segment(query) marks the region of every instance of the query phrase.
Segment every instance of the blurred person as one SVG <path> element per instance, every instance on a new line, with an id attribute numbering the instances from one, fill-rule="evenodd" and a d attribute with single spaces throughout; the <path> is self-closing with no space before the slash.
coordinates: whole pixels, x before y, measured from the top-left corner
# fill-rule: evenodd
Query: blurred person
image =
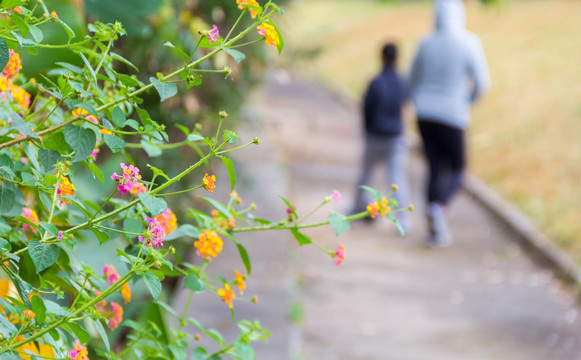
<path id="1" fill-rule="evenodd" d="M 434 248 L 452 245 L 452 238 L 447 225 L 447 208 L 453 195 L 459 190 L 466 161 L 465 144 L 465 133 L 470 121 L 470 104 L 478 99 L 489 87 L 489 74 L 486 59 L 479 37 L 465 29 L 465 10 L 462 0 L 437 0 L 435 4 L 435 28 L 421 43 L 413 61 L 410 77 L 410 93 L 416 109 L 417 119 L 425 153 L 429 166 L 427 189 L 429 236 L 426 244 Z"/>
<path id="2" fill-rule="evenodd" d="M 409 189 L 407 177 L 407 168 L 408 146 L 403 132 L 404 128 L 403 124 L 402 109 L 409 97 L 406 79 L 396 71 L 398 53 L 398 49 L 395 43 L 388 43 L 382 47 L 381 56 L 384 68 L 370 83 L 364 96 L 363 109 L 365 140 L 365 147 L 361 171 L 356 192 L 353 213 L 364 211 L 370 200 L 365 191 L 360 186 L 369 185 L 375 165 L 378 161 L 385 161 L 387 168 L 387 178 L 389 182 L 389 189 L 395 183 L 399 189 L 393 193 L 395 200 L 404 207 L 409 205 Z M 411 227 L 409 212 L 399 212 L 395 215 L 405 232 L 409 231 Z"/>

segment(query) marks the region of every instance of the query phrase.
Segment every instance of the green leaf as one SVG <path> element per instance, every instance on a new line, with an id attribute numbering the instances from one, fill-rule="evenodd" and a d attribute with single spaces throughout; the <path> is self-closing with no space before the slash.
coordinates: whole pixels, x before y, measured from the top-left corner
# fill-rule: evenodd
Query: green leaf
<path id="1" fill-rule="evenodd" d="M 296 228 L 297 227 L 289 229 L 299 244 L 301 246 L 305 245 L 313 243 L 312 242 L 312 240 L 306 235 L 302 233 Z"/>
<path id="2" fill-rule="evenodd" d="M 107 334 L 103 326 L 99 320 L 95 320 L 93 323 L 95 326 L 108 352 L 109 350 L 110 352 L 110 345 Z"/>
<path id="3" fill-rule="evenodd" d="M 29 127 L 19 114 L 15 112 L 12 110 L 10 110 L 10 116 L 12 120 L 12 124 L 10 128 L 15 129 L 19 131 L 25 135 L 38 139 L 38 135 Z"/>
<path id="4" fill-rule="evenodd" d="M 104 184 L 104 176 L 102 172 L 98 166 L 93 163 L 88 161 L 83 161 L 84 164 L 89 170 L 93 175 L 95 177 L 102 183 L 100 184 Z"/>
<path id="5" fill-rule="evenodd" d="M 277 46 L 278 53 L 281 54 L 282 51 L 284 47 L 284 40 L 281 33 L 280 32 L 275 23 L 270 23 L 274 28 L 277 33 L 279 39 L 279 43 Z"/>
<path id="6" fill-rule="evenodd" d="M 0 37 L 0 69 L 4 69 L 8 63 L 10 57 L 9 53 L 9 49 L 4 39 Z"/>
<path id="7" fill-rule="evenodd" d="M 139 220 L 133 217 L 127 217 L 124 221 L 123 226 L 124 230 L 128 232 L 136 233 L 140 233 L 143 232 L 144 227 L 142 221 Z"/>
<path id="8" fill-rule="evenodd" d="M 240 359 L 241 360 L 255 360 L 256 356 L 252 346 L 247 343 L 243 342 L 238 342 L 234 343 L 234 348 Z"/>
<path id="9" fill-rule="evenodd" d="M 251 273 L 251 263 L 247 252 L 244 246 L 239 243 L 236 243 L 237 248 L 239 252 L 241 258 L 244 264 L 246 270 L 249 276 Z"/>
<path id="10" fill-rule="evenodd" d="M 65 325 L 68 329 L 70 333 L 82 343 L 88 343 L 91 339 L 91 337 L 87 331 L 77 323 L 75 322 L 70 322 Z"/>
<path id="11" fill-rule="evenodd" d="M 154 216 L 158 215 L 164 212 L 167 208 L 167 203 L 161 198 L 155 197 L 143 192 L 142 192 L 138 194 L 138 196 L 141 202 L 150 213 Z"/>
<path id="12" fill-rule="evenodd" d="M 235 189 L 234 188 L 236 183 L 236 175 L 233 164 L 232 160 L 228 158 L 224 157 L 220 157 L 228 172 L 231 187 L 231 191 Z"/>
<path id="13" fill-rule="evenodd" d="M 108 233 L 101 231 L 95 228 L 90 229 L 98 240 L 100 245 L 101 245 L 109 240 L 110 237 Z"/>
<path id="14" fill-rule="evenodd" d="M 368 186 L 362 185 L 359 187 L 368 192 L 369 192 L 376 201 L 380 201 L 382 197 L 381 193 L 373 188 L 372 188 Z"/>
<path id="15" fill-rule="evenodd" d="M 78 126 L 72 125 L 67 125 L 64 131 L 65 139 L 66 143 L 70 145 L 76 153 L 73 162 L 78 162 L 83 160 L 90 156 L 95 146 L 96 140 L 96 136 L 94 131 L 90 129 L 86 129 Z"/>
<path id="16" fill-rule="evenodd" d="M 207 353 L 205 349 L 201 347 L 198 347 L 194 349 L 191 354 L 191 360 L 206 360 L 207 358 Z"/>
<path id="17" fill-rule="evenodd" d="M 14 221 L 21 222 L 25 223 L 30 226 L 34 229 L 37 230 L 39 226 L 28 219 L 20 215 L 19 215 L 11 219 Z"/>
<path id="18" fill-rule="evenodd" d="M 40 243 L 38 240 L 31 240 L 28 245 L 29 253 L 35 266 L 37 274 L 54 264 L 58 258 L 60 253 L 60 249 L 57 245 Z"/>
<path id="19" fill-rule="evenodd" d="M 57 227 L 49 223 L 47 223 L 43 221 L 39 221 L 39 225 L 49 233 L 49 234 L 53 236 L 57 236 L 58 235 L 58 231 Z"/>
<path id="20" fill-rule="evenodd" d="M 161 292 L 162 286 L 161 281 L 154 274 L 150 272 L 147 272 L 143 274 L 143 278 L 148 289 L 154 300 L 157 300 Z"/>
<path id="21" fill-rule="evenodd" d="M 238 64 L 246 58 L 246 55 L 243 53 L 235 49 L 227 48 L 223 48 L 223 50 L 227 53 L 232 56 L 232 57 Z"/>
<path id="22" fill-rule="evenodd" d="M 104 138 L 104 139 L 109 148 L 111 149 L 112 153 L 116 153 L 121 151 L 125 149 L 126 143 L 124 140 L 114 135 L 106 134 L 105 133 Z"/>
<path id="23" fill-rule="evenodd" d="M 209 336 L 221 346 L 225 346 L 227 344 L 226 343 L 222 335 L 222 334 L 215 329 L 207 329 L 209 330 L 205 330 L 204 333 Z"/>
<path id="24" fill-rule="evenodd" d="M 394 214 L 388 213 L 387 212 L 386 217 L 394 223 L 399 232 L 401 237 L 405 237 L 405 232 L 402 226 L 393 215 Z"/>
<path id="25" fill-rule="evenodd" d="M 186 276 L 184 283 L 184 289 L 187 289 L 192 290 L 196 292 L 202 292 L 206 289 L 205 288 L 204 284 L 200 281 L 197 275 L 193 273 L 191 273 Z"/>
<path id="26" fill-rule="evenodd" d="M 330 224 L 334 230 L 337 236 L 348 231 L 350 228 L 350 222 L 346 220 L 344 216 L 336 213 L 333 213 L 329 215 L 328 219 Z"/>
<path id="27" fill-rule="evenodd" d="M 33 295 L 31 298 L 31 304 L 32 310 L 35 314 L 35 322 L 38 324 L 42 324 L 45 322 L 46 316 L 46 308 L 43 301 L 41 297 L 37 295 Z"/>
<path id="28" fill-rule="evenodd" d="M 177 94 L 178 90 L 177 91 L 177 86 L 173 83 L 169 83 L 161 82 L 155 78 L 154 77 L 150 77 L 150 81 L 158 92 L 160 96 L 162 102 L 171 97 L 172 97 Z"/>
<path id="29" fill-rule="evenodd" d="M 200 135 L 196 134 L 189 134 L 186 140 L 189 141 L 200 141 L 206 139 L 206 138 Z"/>
<path id="30" fill-rule="evenodd" d="M 170 42 L 169 41 L 165 43 L 162 45 L 172 48 L 176 54 L 180 56 L 185 62 L 189 62 L 190 61 L 190 57 L 181 49 L 176 47 Z"/>
<path id="31" fill-rule="evenodd" d="M 0 238 L 0 252 L 6 252 L 11 251 L 12 247 L 10 243 L 5 239 L 4 238 Z"/>
<path id="32" fill-rule="evenodd" d="M 57 163 L 57 162 L 62 161 L 62 158 L 58 151 L 53 150 L 39 149 L 38 154 L 39 159 L 44 169 L 48 171 L 54 169 Z"/>
<path id="33" fill-rule="evenodd" d="M 9 339 L 16 334 L 17 330 L 17 329 L 14 324 L 13 324 L 5 318 L 3 317 L 5 316 L 0 316 L 0 336 L 1 334 L 4 339 Z"/>
<path id="34" fill-rule="evenodd" d="M 13 191 L 3 186 L 1 187 L 0 188 L 0 214 L 2 214 L 6 213 L 13 207 L 15 200 L 15 195 Z"/>
<path id="35" fill-rule="evenodd" d="M 34 25 L 29 25 L 30 32 L 33 38 L 36 43 L 40 43 L 44 38 L 43 32 L 36 26 Z"/>
<path id="36" fill-rule="evenodd" d="M 119 128 L 123 128 L 125 126 L 126 122 L 126 118 L 124 113 L 122 109 L 118 106 L 117 106 L 112 110 L 111 115 L 111 120 L 115 126 Z"/>
<path id="37" fill-rule="evenodd" d="M 209 203 L 210 204 L 223 215 L 227 217 L 228 218 L 230 218 L 231 214 L 230 213 L 222 204 L 215 200 L 210 198 L 205 197 L 201 197 L 201 199 Z"/>
<path id="38" fill-rule="evenodd" d="M 67 152 L 68 148 L 67 144 L 65 140 L 64 135 L 61 131 L 51 136 L 47 135 L 43 136 L 43 144 L 45 148 L 46 149 L 50 150 L 54 150 L 58 152 Z"/>
<path id="39" fill-rule="evenodd" d="M 74 315 L 70 312 L 64 309 L 63 307 L 56 303 L 49 300 L 44 300 L 44 302 L 46 309 L 46 313 L 48 314 L 52 314 L 56 316 L 65 317 L 73 317 Z"/>
<path id="40" fill-rule="evenodd" d="M 223 136 L 224 141 L 229 141 L 227 142 L 231 144 L 233 143 L 240 140 L 237 134 L 230 130 L 225 130 Z"/>

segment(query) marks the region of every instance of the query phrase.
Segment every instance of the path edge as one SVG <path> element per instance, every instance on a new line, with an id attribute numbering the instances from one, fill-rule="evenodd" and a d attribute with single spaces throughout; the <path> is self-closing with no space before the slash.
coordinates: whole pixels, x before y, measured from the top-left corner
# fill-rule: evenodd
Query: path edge
<path id="1" fill-rule="evenodd" d="M 514 238 L 521 246 L 530 252 L 537 261 L 551 268 L 559 278 L 581 290 L 581 270 L 571 258 L 549 240 L 546 236 L 536 229 L 530 220 L 520 211 L 503 199 L 494 191 L 488 187 L 481 181 L 469 174 L 465 174 L 463 182 L 463 190 L 486 209 L 500 222 L 508 228 L 516 235 Z"/>

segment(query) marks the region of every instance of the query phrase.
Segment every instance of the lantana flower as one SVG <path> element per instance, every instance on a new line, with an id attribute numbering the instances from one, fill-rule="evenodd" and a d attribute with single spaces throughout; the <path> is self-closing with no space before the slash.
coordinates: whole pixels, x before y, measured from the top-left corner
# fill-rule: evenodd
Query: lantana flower
<path id="1" fill-rule="evenodd" d="M 208 31 L 208 38 L 210 41 L 210 43 L 212 43 L 218 40 L 220 36 L 219 31 L 219 30 L 215 24 L 214 24 L 212 29 Z"/>
<path id="2" fill-rule="evenodd" d="M 86 110 L 82 108 L 77 108 L 71 112 L 75 116 L 82 116 L 87 120 L 97 125 L 98 124 L 98 120 Z"/>
<path id="3" fill-rule="evenodd" d="M 239 9 L 244 9 L 245 5 L 260 7 L 259 3 L 255 0 L 236 0 Z M 249 9 L 250 14 L 253 19 L 256 18 L 257 14 L 257 13 L 254 9 L 250 8 Z"/>
<path id="4" fill-rule="evenodd" d="M 235 277 L 233 281 L 233 284 L 239 289 L 240 295 L 243 295 L 244 290 L 246 287 L 245 281 L 245 277 L 237 270 L 235 270 Z"/>
<path id="5" fill-rule="evenodd" d="M 75 360 L 89 360 L 88 356 L 88 352 L 86 347 L 81 345 L 78 339 L 76 341 L 75 339 L 75 344 L 74 349 L 70 350 L 69 355 L 70 359 Z"/>
<path id="6" fill-rule="evenodd" d="M 171 234 L 177 227 L 177 220 L 176 216 L 172 211 L 171 209 L 167 208 L 163 213 L 156 216 L 155 217 L 155 218 L 161 225 L 166 233 Z"/>
<path id="7" fill-rule="evenodd" d="M 33 209 L 26 207 L 22 210 L 21 216 L 22 216 L 27 219 L 33 223 L 37 225 L 39 225 L 39 219 L 37 213 Z M 33 232 L 36 232 L 36 229 L 25 223 L 22 224 L 23 229 L 28 229 L 26 228 L 32 229 Z"/>
<path id="8" fill-rule="evenodd" d="M 63 175 L 59 175 L 59 180 L 57 184 L 57 195 L 59 196 L 60 200 L 60 204 L 61 206 L 63 203 L 70 204 L 72 203 L 68 200 L 61 198 L 64 196 L 70 195 L 75 196 L 75 189 L 74 185 L 70 182 L 69 178 Z"/>
<path id="9" fill-rule="evenodd" d="M 111 286 L 112 285 L 120 279 L 120 275 L 119 274 L 113 265 L 109 264 L 107 264 L 103 266 L 102 271 L 103 274 L 106 278 L 108 285 Z"/>
<path id="10" fill-rule="evenodd" d="M 33 320 L 35 317 L 35 313 L 31 310 L 27 309 L 23 311 L 22 314 L 23 315 L 25 319 L 29 320 Z"/>
<path id="11" fill-rule="evenodd" d="M 232 301 L 235 299 L 235 295 L 234 291 L 232 291 L 228 283 L 224 284 L 224 289 L 219 289 L 218 288 L 217 293 L 227 305 L 231 308 L 233 307 Z"/>
<path id="12" fill-rule="evenodd" d="M 339 243 L 336 251 L 334 256 L 335 260 L 335 266 L 337 266 L 343 263 L 345 259 L 346 255 L 346 251 L 344 245 L 341 243 Z"/>
<path id="13" fill-rule="evenodd" d="M 115 302 L 111 302 L 111 306 L 110 317 L 107 319 L 109 320 L 108 324 L 107 324 L 110 329 L 113 330 L 119 326 L 123 319 L 123 310 L 122 306 Z"/>
<path id="14" fill-rule="evenodd" d="M 128 303 L 131 299 L 131 292 L 130 287 L 128 283 L 124 283 L 120 290 L 121 294 L 124 299 L 125 303 Z"/>
<path id="15" fill-rule="evenodd" d="M 204 233 L 202 233 L 198 236 L 198 240 L 194 242 L 194 245 L 197 250 L 197 254 L 201 256 L 207 260 L 214 258 L 222 251 L 223 242 L 219 235 L 215 231 L 207 229 Z"/>
<path id="16" fill-rule="evenodd" d="M 9 49 L 9 60 L 7 64 L 3 70 L 2 74 L 6 79 L 11 80 L 17 77 L 18 73 L 22 69 L 21 60 L 19 54 L 15 52 L 11 49 Z"/>
<path id="17" fill-rule="evenodd" d="M 163 246 L 163 239 L 165 236 L 165 232 L 164 228 L 158 220 L 149 218 L 145 218 L 148 224 L 148 227 L 146 231 L 145 236 L 141 235 L 138 237 L 140 242 L 144 242 L 146 246 L 150 247 L 152 246 L 157 250 L 159 246 Z"/>
<path id="18" fill-rule="evenodd" d="M 383 218 L 387 213 L 387 212 L 391 211 L 391 209 L 388 205 L 388 201 L 386 198 L 382 198 L 380 201 L 376 201 L 367 205 L 367 210 L 372 218 L 375 218 L 379 213 Z"/>
<path id="19" fill-rule="evenodd" d="M 202 182 L 203 186 L 208 192 L 213 193 L 213 191 L 216 187 L 215 183 L 216 179 L 215 175 L 210 175 L 206 173 L 203 178 Z"/>
<path id="20" fill-rule="evenodd" d="M 232 215 L 229 219 L 225 216 L 220 213 L 216 210 L 212 210 L 211 215 L 212 215 L 212 219 L 215 225 L 219 228 L 223 230 L 229 230 L 235 228 L 237 224 L 236 223 L 235 219 Z"/>
<path id="21" fill-rule="evenodd" d="M 118 189 L 122 194 L 126 194 L 130 192 L 136 195 L 142 192 L 146 192 L 145 185 L 141 181 L 141 176 L 138 168 L 132 165 L 125 165 L 124 163 L 120 163 L 120 167 L 122 168 L 122 175 L 118 175 L 117 173 L 112 173 L 111 179 L 118 183 Z"/>
<path id="22" fill-rule="evenodd" d="M 277 32 L 274 26 L 266 23 L 262 23 L 261 25 L 257 26 L 258 32 L 259 34 L 265 38 L 265 43 L 268 45 L 272 45 L 276 47 L 280 44 L 280 40 Z"/>

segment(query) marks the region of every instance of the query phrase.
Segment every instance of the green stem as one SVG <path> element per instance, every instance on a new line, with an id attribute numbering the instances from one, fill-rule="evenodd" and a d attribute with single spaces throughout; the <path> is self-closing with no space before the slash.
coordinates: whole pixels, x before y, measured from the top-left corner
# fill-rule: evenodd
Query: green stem
<path id="1" fill-rule="evenodd" d="M 91 222 L 95 217 L 96 216 L 100 213 L 103 208 L 109 201 L 115 193 L 117 190 L 118 189 L 113 189 L 113 190 L 105 201 L 95 213 L 88 221 L 89 222 Z"/>
<path id="2" fill-rule="evenodd" d="M 62 102 L 62 98 L 56 105 L 43 120 L 39 123 L 37 125 L 34 130 L 35 132 L 37 128 L 44 124 L 45 121 L 49 119 L 52 114 L 57 110 Z M 38 98 L 38 96 L 34 98 Z M 42 107 L 44 108 L 46 105 Z M 41 109 L 39 111 L 43 109 L 41 107 Z M 47 103 L 48 105 L 48 102 Z"/>
<path id="3" fill-rule="evenodd" d="M 227 149 L 228 150 L 218 151 L 217 150 L 216 155 L 219 155 L 227 153 L 232 151 L 236 151 L 242 149 L 251 145 L 254 144 L 254 141 L 251 142 L 246 144 L 238 147 Z"/>
<path id="4" fill-rule="evenodd" d="M 239 16 L 229 31 L 227 35 L 224 39 L 224 43 L 226 43 L 228 39 L 234 30 L 237 26 L 239 22 L 242 18 L 245 13 L 246 13 L 246 9 L 244 9 L 240 14 Z"/>
<path id="5" fill-rule="evenodd" d="M 120 230 L 103 226 L 101 225 L 96 224 L 93 226 L 100 228 L 111 231 L 121 233 L 135 236 L 139 236 L 143 234 L 141 233 L 137 233 L 129 232 L 122 230 Z"/>
<path id="6" fill-rule="evenodd" d="M 74 306 L 80 298 L 82 295 L 82 293 L 88 280 L 89 275 L 87 274 L 85 274 L 84 280 L 80 290 L 79 289 L 79 293 L 78 293 L 70 307 L 70 308 L 74 308 Z"/>
<path id="7" fill-rule="evenodd" d="M 304 221 L 312 215 L 328 202 L 328 201 L 325 200 L 321 203 L 304 217 L 299 221 L 298 220 L 297 225 L 301 224 Z"/>
<path id="8" fill-rule="evenodd" d="M 294 225 L 280 224 L 274 224 L 262 226 L 235 228 L 231 230 L 234 232 L 244 232 L 266 230 L 277 230 L 299 228 L 297 229 L 310 228 L 317 227 L 329 224 L 329 221 L 320 222 L 301 225 L 299 224 Z M 351 221 L 363 218 L 368 216 L 370 214 L 366 211 L 344 218 L 348 221 Z"/>
<path id="9" fill-rule="evenodd" d="M 159 196 L 165 196 L 174 195 L 187 192 L 193 191 L 198 189 L 203 188 L 203 185 L 199 185 L 199 186 L 192 188 L 180 191 L 169 193 L 165 193 L 157 195 Z"/>
<path id="10" fill-rule="evenodd" d="M 237 45 L 230 46 L 229 48 L 233 49 L 249 45 L 253 44 L 257 42 L 263 41 L 264 39 L 262 36 L 261 38 L 245 43 Z"/>

